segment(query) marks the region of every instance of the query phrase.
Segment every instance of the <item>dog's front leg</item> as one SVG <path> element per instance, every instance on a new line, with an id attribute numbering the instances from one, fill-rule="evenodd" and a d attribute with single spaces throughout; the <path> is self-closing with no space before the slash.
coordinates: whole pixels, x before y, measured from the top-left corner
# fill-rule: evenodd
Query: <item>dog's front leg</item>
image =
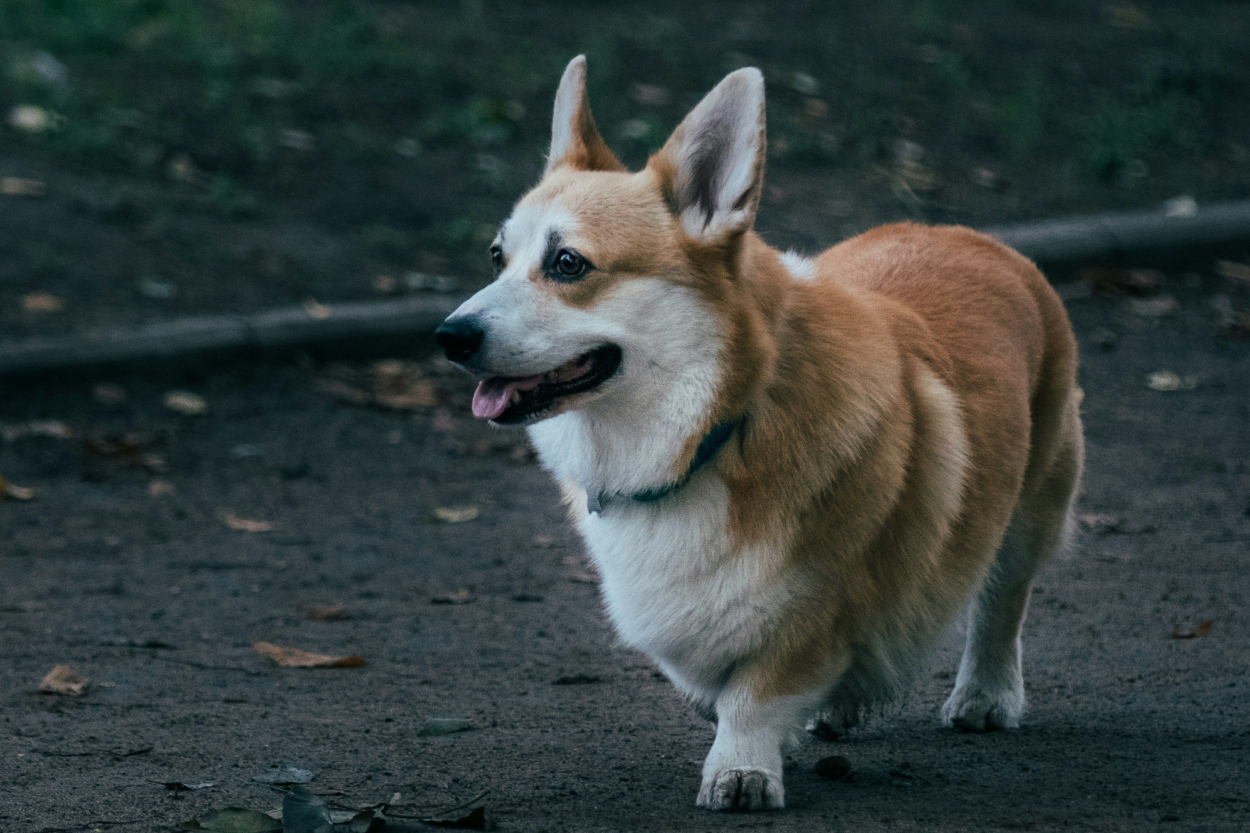
<path id="1" fill-rule="evenodd" d="M 759 697 L 753 691 L 760 687 L 738 682 L 725 688 L 716 700 L 717 730 L 715 740 L 702 769 L 702 782 L 697 801 L 698 806 L 712 810 L 737 811 L 758 811 L 784 808 L 782 765 L 783 749 L 798 728 L 818 708 L 823 690 L 788 696 Z"/>

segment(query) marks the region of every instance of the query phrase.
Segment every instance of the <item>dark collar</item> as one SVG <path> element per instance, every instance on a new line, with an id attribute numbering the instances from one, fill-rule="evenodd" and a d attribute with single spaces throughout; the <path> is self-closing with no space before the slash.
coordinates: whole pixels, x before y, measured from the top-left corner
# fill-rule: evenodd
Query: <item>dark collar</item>
<path id="1" fill-rule="evenodd" d="M 739 421 L 727 421 L 716 425 L 703 437 L 685 474 L 678 480 L 667 485 L 631 494 L 612 493 L 600 492 L 596 494 L 587 493 L 587 511 L 591 514 L 601 514 L 605 503 L 615 499 L 628 499 L 645 503 L 658 501 L 685 486 L 696 472 L 700 468 L 712 459 L 725 444 L 738 426 Z"/>

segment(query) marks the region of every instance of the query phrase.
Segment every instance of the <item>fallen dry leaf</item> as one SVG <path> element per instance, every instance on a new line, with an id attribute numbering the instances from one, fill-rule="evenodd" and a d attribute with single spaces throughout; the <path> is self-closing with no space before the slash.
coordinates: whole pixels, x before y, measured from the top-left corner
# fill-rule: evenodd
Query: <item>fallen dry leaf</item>
<path id="1" fill-rule="evenodd" d="M 286 667 L 329 668 L 355 668 L 365 666 L 365 660 L 357 655 L 337 656 L 311 653 L 297 649 L 285 647 L 262 641 L 258 641 L 252 646 L 257 652 L 272 659 L 280 665 Z"/>
<path id="2" fill-rule="evenodd" d="M 1150 389 L 1163 392 L 1185 391 L 1195 389 L 1198 384 L 1198 377 L 1193 374 L 1181 376 L 1170 370 L 1161 370 L 1149 374 L 1146 383 Z"/>
<path id="3" fill-rule="evenodd" d="M 316 381 L 317 389 L 350 404 L 375 406 L 393 410 L 413 410 L 433 407 L 439 404 L 438 390 L 433 381 L 426 378 L 421 366 L 413 362 L 397 360 L 384 360 L 373 363 L 366 371 L 342 365 L 329 366 Z"/>
<path id="4" fill-rule="evenodd" d="M 37 314 L 51 314 L 63 312 L 64 303 L 61 298 L 46 292 L 34 292 L 23 296 L 22 305 L 25 312 Z"/>
<path id="5" fill-rule="evenodd" d="M 461 605 L 470 603 L 476 600 L 476 593 L 471 590 L 466 588 L 443 594 L 433 596 L 430 601 L 431 604 L 454 605 Z"/>
<path id="6" fill-rule="evenodd" d="M 1204 637 L 1209 634 L 1214 624 L 1214 620 L 1201 620 L 1193 628 L 1186 628 L 1177 624 L 1170 636 L 1174 639 L 1191 639 Z"/>
<path id="7" fill-rule="evenodd" d="M 1191 217 L 1197 215 L 1199 210 L 1199 206 L 1195 198 L 1191 195 L 1181 195 L 1167 200 L 1162 205 L 1164 215 L 1168 217 Z"/>
<path id="8" fill-rule="evenodd" d="M 331 308 L 313 298 L 308 298 L 302 303 L 302 307 L 305 313 L 310 319 L 317 320 L 324 320 L 329 318 L 332 314 Z"/>
<path id="9" fill-rule="evenodd" d="M 1220 260 L 1216 262 L 1215 269 L 1218 274 L 1223 277 L 1242 281 L 1250 283 L 1250 265 L 1238 262 L 1225 260 Z"/>
<path id="10" fill-rule="evenodd" d="M 399 797 L 397 793 L 389 804 L 375 809 L 381 809 L 387 819 L 414 820 L 430 826 L 447 828 L 470 829 L 490 831 L 497 829 L 497 824 L 488 808 L 482 804 L 482 800 L 488 795 L 489 791 L 483 791 L 472 798 L 459 804 L 436 809 L 432 811 L 397 803 Z M 362 827 L 358 830 L 366 831 L 376 829 L 371 827 Z M 353 826 L 353 833 L 358 829 Z M 369 824 L 373 820 L 366 820 Z"/>
<path id="11" fill-rule="evenodd" d="M 55 119 L 52 114 L 43 108 L 35 105 L 24 104 L 14 106 L 10 111 L 8 117 L 8 123 L 15 129 L 30 133 L 37 133 L 42 132 L 54 126 Z"/>
<path id="12" fill-rule="evenodd" d="M 180 390 L 172 390 L 165 394 L 162 401 L 165 407 L 169 410 L 184 416 L 200 416 L 206 414 L 208 410 L 208 403 L 203 397 L 191 392 Z"/>
<path id="13" fill-rule="evenodd" d="M 455 524 L 471 521 L 479 517 L 480 511 L 476 505 L 464 505 L 462 506 L 434 507 L 433 514 L 436 519 L 445 523 Z"/>
<path id="14" fill-rule="evenodd" d="M 0 194 L 7 196 L 32 197 L 42 197 L 46 192 L 46 184 L 41 180 L 17 177 L 2 177 L 0 181 Z"/>
<path id="15" fill-rule="evenodd" d="M 87 679 L 79 675 L 67 664 L 59 664 L 47 673 L 40 683 L 38 691 L 44 694 L 56 694 L 72 696 L 80 696 L 84 694 L 89 684 Z"/>
<path id="16" fill-rule="evenodd" d="M 345 620 L 351 618 L 349 613 L 340 605 L 334 604 L 321 604 L 311 606 L 305 610 L 305 618 L 310 621 L 328 622 Z"/>
<path id="17" fill-rule="evenodd" d="M 166 164 L 166 174 L 172 180 L 189 184 L 194 184 L 201 181 L 203 177 L 192 158 L 185 153 L 177 153 L 172 156 Z"/>
<path id="18" fill-rule="evenodd" d="M 74 437 L 73 429 L 63 422 L 56 420 L 37 420 L 23 423 L 16 423 L 0 424 L 0 438 L 5 442 L 11 442 L 30 437 L 44 437 L 67 440 Z"/>
<path id="19" fill-rule="evenodd" d="M 471 720 L 462 718 L 446 717 L 427 717 L 418 732 L 418 736 L 439 736 L 472 730 L 474 728 Z"/>
<path id="20" fill-rule="evenodd" d="M 1085 513 L 1078 516 L 1080 523 L 1087 528 L 1097 533 L 1104 533 L 1116 531 L 1123 525 L 1123 519 L 1113 515 L 1105 514 Z"/>
<path id="21" fill-rule="evenodd" d="M 283 825 L 281 821 L 254 809 L 237 807 L 227 807 L 206 813 L 198 818 L 187 822 L 182 826 L 192 829 L 199 829 L 216 833 L 282 833 Z"/>
<path id="22" fill-rule="evenodd" d="M 437 391 L 432 381 L 422 378 L 419 366 L 411 362 L 392 360 L 384 360 L 374 363 L 372 368 L 374 396 L 378 404 L 398 410 L 405 410 L 424 407 L 434 407 L 437 403 Z"/>
<path id="23" fill-rule="evenodd" d="M 33 499 L 35 495 L 34 490 L 18 486 L 9 482 L 0 475 L 0 500 L 6 500 L 29 501 Z"/>
<path id="24" fill-rule="evenodd" d="M 271 522 L 260 520 L 242 518 L 230 513 L 223 514 L 223 521 L 230 529 L 241 532 L 250 533 L 266 533 L 274 530 L 276 525 Z"/>

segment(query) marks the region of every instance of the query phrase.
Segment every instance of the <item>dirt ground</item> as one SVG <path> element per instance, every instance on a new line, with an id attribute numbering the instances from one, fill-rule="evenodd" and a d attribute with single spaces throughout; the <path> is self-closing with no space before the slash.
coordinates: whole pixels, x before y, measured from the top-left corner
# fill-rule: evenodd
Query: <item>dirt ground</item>
<path id="1" fill-rule="evenodd" d="M 616 643 L 553 488 L 514 433 L 489 431 L 467 420 L 467 386 L 429 360 L 405 411 L 350 405 L 353 369 L 274 364 L 186 376 L 111 379 L 129 392 L 125 404 L 101 405 L 92 395 L 94 379 L 0 389 L 0 472 L 36 499 L 0 503 L 0 785 L 0 829 L 7 831 L 161 830 L 228 804 L 274 810 L 281 796 L 253 778 L 276 764 L 311 769 L 313 790 L 342 805 L 457 802 L 481 793 L 503 829 L 521 831 L 770 830 L 961 831 L 975 830 L 1244 831 L 1250 823 L 1250 379 L 1250 344 L 1221 334 L 1211 308 L 1227 284 L 1194 275 L 1169 280 L 1173 311 L 1063 285 L 1083 348 L 1089 459 L 1082 511 L 1084 535 L 1075 553 L 1044 568 L 1024 635 L 1030 712 L 1021 730 L 978 736 L 938 728 L 937 709 L 952 684 L 960 633 L 953 628 L 913 691 L 845 742 L 807 741 L 788 757 L 786 811 L 764 816 L 713 816 L 693 808 L 701 763 L 713 735 L 642 657 Z M 252 650 L 256 641 L 366 659 L 364 668 L 284 669 Z M 35 693 L 42 677 L 60 662 L 91 680 L 81 697 Z M 160 404 L 171 387 L 204 397 L 208 414 L 180 417 Z M 854 765 L 849 780 L 828 783 L 812 773 L 816 759 L 844 754 Z M 472 730 L 441 737 L 420 734 L 427 717 L 467 718 Z M 76 439 L 51 436 L 17 435 L 34 420 L 61 420 Z M 459 524 L 437 520 L 436 509 L 470 506 L 480 514 Z M 347 619 L 309 621 L 313 605 L 340 605 Z M 225 516 L 273 524 L 268 533 L 232 530 Z M 167 781 L 213 782 L 206 790 L 171 792 Z M 464 604 L 434 604 L 435 598 L 468 590 Z"/>

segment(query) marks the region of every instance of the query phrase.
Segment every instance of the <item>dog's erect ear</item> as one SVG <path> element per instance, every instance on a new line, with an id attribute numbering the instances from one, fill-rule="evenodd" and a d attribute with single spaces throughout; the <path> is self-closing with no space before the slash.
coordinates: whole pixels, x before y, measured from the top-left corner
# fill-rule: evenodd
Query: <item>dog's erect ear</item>
<path id="1" fill-rule="evenodd" d="M 624 170 L 622 164 L 603 141 L 592 116 L 586 92 L 586 57 L 580 54 L 570 62 L 565 70 L 556 94 L 553 117 L 552 138 L 546 165 L 546 173 L 560 166 L 569 166 L 578 170 Z"/>
<path id="2" fill-rule="evenodd" d="M 669 201 L 687 233 L 696 238 L 712 240 L 750 229 L 760 198 L 765 156 L 765 116 L 763 75 L 757 68 L 744 68 L 729 74 L 689 113 L 664 146 L 649 163 L 661 176 Z"/>

